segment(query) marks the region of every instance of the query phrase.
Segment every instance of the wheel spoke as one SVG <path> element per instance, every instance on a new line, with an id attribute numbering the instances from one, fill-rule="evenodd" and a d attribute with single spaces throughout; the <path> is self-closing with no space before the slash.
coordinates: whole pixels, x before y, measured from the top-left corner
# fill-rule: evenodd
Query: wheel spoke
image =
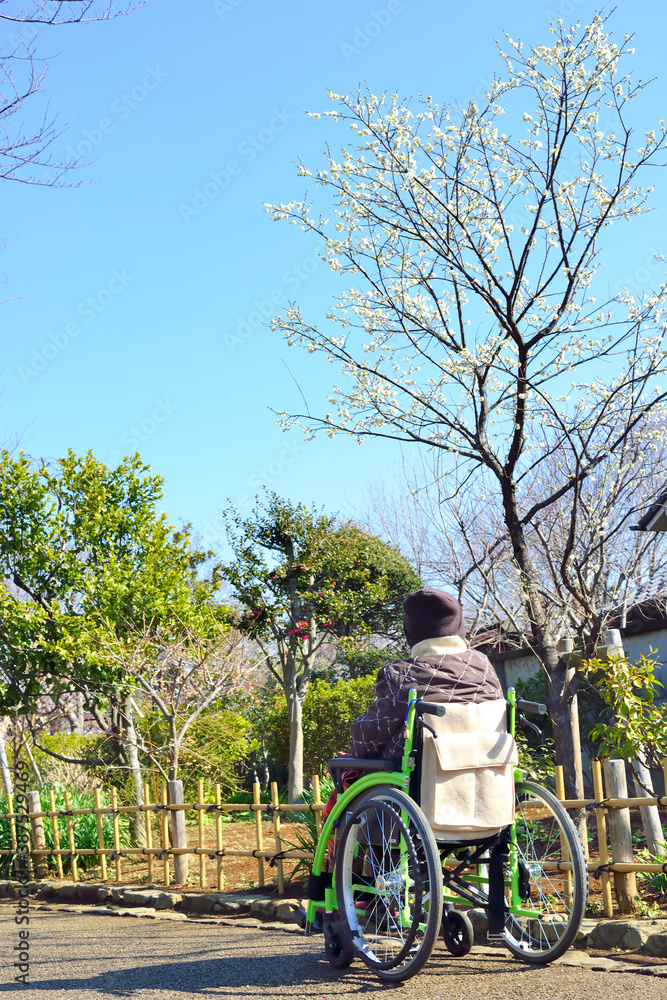
<path id="1" fill-rule="evenodd" d="M 399 790 L 387 788 L 362 795 L 350 812 L 348 822 L 342 834 L 336 861 L 336 891 L 341 919 L 365 962 L 385 980 L 400 981 L 415 973 L 427 959 L 437 935 L 440 914 L 437 910 L 424 912 L 425 892 L 441 901 L 441 876 L 438 853 L 431 831 L 417 806 Z"/>
<path id="2" fill-rule="evenodd" d="M 519 782 L 517 786 L 517 803 L 512 848 L 513 856 L 529 892 L 529 899 L 510 900 L 510 913 L 506 922 L 506 944 L 513 953 L 526 961 L 539 962 L 551 961 L 563 953 L 572 942 L 583 915 L 587 890 L 587 875 L 583 850 L 571 820 L 557 799 L 547 790 L 530 782 Z M 568 860 L 569 870 L 559 871 L 555 865 Z"/>

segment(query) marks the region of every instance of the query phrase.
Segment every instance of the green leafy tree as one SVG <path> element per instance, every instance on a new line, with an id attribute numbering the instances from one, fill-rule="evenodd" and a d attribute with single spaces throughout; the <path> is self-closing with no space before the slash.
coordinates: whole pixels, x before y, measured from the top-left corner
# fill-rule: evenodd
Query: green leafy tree
<path id="1" fill-rule="evenodd" d="M 308 775 L 327 773 L 327 762 L 339 752 L 349 748 L 354 721 L 367 710 L 374 700 L 375 677 L 369 675 L 347 680 L 340 679 L 331 685 L 324 680 L 314 680 L 308 690 L 303 705 L 304 773 Z M 287 766 L 289 759 L 290 732 L 289 717 L 284 699 L 275 698 L 267 706 L 263 714 L 264 730 L 267 734 L 266 749 L 270 757 L 279 767 Z"/>
<path id="2" fill-rule="evenodd" d="M 70 452 L 52 466 L 34 462 L 24 453 L 15 458 L 5 451 L 0 458 L 0 539 L 5 584 L 0 593 L 0 612 L 2 616 L 3 678 L 0 707 L 35 711 L 37 697 L 46 690 L 55 698 L 75 680 L 90 696 L 96 687 L 112 678 L 113 666 L 89 640 L 97 622 L 113 623 L 115 634 L 120 637 L 140 625 L 178 615 L 186 617 L 210 601 L 217 579 L 198 579 L 197 570 L 208 556 L 193 549 L 187 531 L 175 531 L 156 507 L 162 498 L 162 478 L 150 474 L 138 455 L 125 459 L 116 469 L 109 469 L 90 453 L 80 458 Z"/>
<path id="3" fill-rule="evenodd" d="M 595 658 L 583 662 L 582 667 L 601 695 L 606 707 L 613 713 L 613 721 L 598 722 L 591 731 L 592 738 L 598 742 L 602 757 L 643 760 L 649 767 L 660 769 L 667 754 L 667 733 L 664 704 L 658 704 L 655 699 L 663 685 L 655 676 L 657 661 L 642 654 L 637 662 L 631 663 L 626 656 L 612 656 L 605 660 Z"/>
<path id="4" fill-rule="evenodd" d="M 239 789 L 242 776 L 242 767 L 253 747 L 250 722 L 238 713 L 226 710 L 218 711 L 208 710 L 197 716 L 187 730 L 179 748 L 180 771 L 179 776 L 183 781 L 185 801 L 196 800 L 198 779 L 204 779 L 206 794 L 212 794 L 214 783 L 220 783 L 223 796 L 233 794 Z M 151 762 L 155 752 L 171 742 L 168 724 L 160 712 L 152 711 L 136 724 L 143 746 L 147 748 L 146 761 Z"/>
<path id="5" fill-rule="evenodd" d="M 350 523 L 340 524 L 336 519 L 269 493 L 248 519 L 233 512 L 228 517 L 228 536 L 235 558 L 222 570 L 244 610 L 240 625 L 259 644 L 269 670 L 283 689 L 290 719 L 290 743 L 288 796 L 293 802 L 303 791 L 303 705 L 317 656 L 325 641 L 340 640 L 351 642 L 356 635 L 378 634 L 396 636 L 400 630 L 401 598 L 421 584 L 406 560 L 391 548 Z"/>
<path id="6" fill-rule="evenodd" d="M 20 711 L 32 725 L 43 695 L 64 706 L 72 692 L 78 692 L 114 745 L 117 765 L 134 773 L 138 801 L 142 794 L 132 715 L 132 691 L 135 683 L 118 659 L 109 655 L 109 632 L 118 644 L 138 630 L 178 618 L 187 622 L 210 604 L 217 582 L 215 574 L 205 577 L 198 572 L 208 555 L 193 549 L 187 530 L 175 531 L 157 507 L 162 498 L 162 478 L 151 474 L 138 455 L 124 459 L 116 468 L 108 468 L 90 453 L 80 457 L 71 452 L 51 465 L 5 451 L 0 455 L 0 542 L 4 584 L 0 589 L 0 712 Z"/>

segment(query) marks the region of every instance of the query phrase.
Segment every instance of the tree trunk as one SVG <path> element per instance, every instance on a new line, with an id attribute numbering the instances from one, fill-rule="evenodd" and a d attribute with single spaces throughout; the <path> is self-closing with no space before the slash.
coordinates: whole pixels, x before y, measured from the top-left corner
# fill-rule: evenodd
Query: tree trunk
<path id="1" fill-rule="evenodd" d="M 578 723 L 578 716 L 574 720 L 571 708 L 572 696 L 569 692 L 569 669 L 565 658 L 559 657 L 557 649 L 542 651 L 545 658 L 556 662 L 548 672 L 548 688 L 547 703 L 553 726 L 556 760 L 563 768 L 565 796 L 569 799 L 584 799 L 583 775 L 581 765 L 579 735 L 574 729 L 574 722 Z M 587 817 L 584 809 L 578 809 L 570 812 L 583 844 L 587 847 Z"/>
<path id="2" fill-rule="evenodd" d="M 175 717 L 168 718 L 169 726 L 170 744 L 168 749 L 169 757 L 169 781 L 176 781 L 178 778 L 179 756 L 180 743 L 179 743 Z"/>
<path id="3" fill-rule="evenodd" d="M 583 779 L 580 758 L 579 733 L 574 734 L 571 707 L 573 692 L 568 668 L 569 652 L 561 658 L 551 624 L 545 613 L 538 587 L 538 577 L 531 559 L 522 523 L 518 515 L 514 483 L 506 476 L 501 481 L 506 526 L 512 543 L 513 552 L 521 573 L 526 605 L 533 635 L 533 647 L 544 668 L 548 683 L 547 703 L 554 730 L 557 763 L 563 766 L 565 792 L 566 798 L 584 798 Z M 576 810 L 572 817 L 576 825 L 583 844 L 587 845 L 586 813 L 582 810 Z"/>
<path id="4" fill-rule="evenodd" d="M 38 786 L 41 789 L 43 785 L 43 780 L 38 766 L 35 760 L 29 745 L 25 740 L 23 746 L 36 779 Z"/>
<path id="5" fill-rule="evenodd" d="M 143 776 L 139 760 L 136 742 L 136 733 L 133 721 L 132 697 L 128 695 L 125 702 L 125 716 L 124 721 L 126 740 L 126 752 L 132 778 L 135 805 L 144 806 Z M 144 813 L 140 812 L 130 813 L 130 824 L 133 841 L 138 847 L 146 847 L 146 834 Z"/>
<path id="6" fill-rule="evenodd" d="M 0 769 L 2 776 L 2 782 L 7 797 L 13 793 L 13 787 L 11 775 L 6 752 L 5 735 L 7 729 L 10 721 L 8 717 L 6 716 L 0 718 Z"/>
<path id="7" fill-rule="evenodd" d="M 303 791 L 303 730 L 302 721 L 304 696 L 294 691 L 286 691 L 286 695 L 290 721 L 290 741 L 288 787 L 288 802 L 293 803 L 298 801 Z"/>
<path id="8" fill-rule="evenodd" d="M 128 764 L 122 728 L 121 714 L 119 710 L 119 705 L 117 692 L 113 692 L 109 698 L 110 736 L 114 754 L 115 762 L 118 767 L 127 767 Z"/>

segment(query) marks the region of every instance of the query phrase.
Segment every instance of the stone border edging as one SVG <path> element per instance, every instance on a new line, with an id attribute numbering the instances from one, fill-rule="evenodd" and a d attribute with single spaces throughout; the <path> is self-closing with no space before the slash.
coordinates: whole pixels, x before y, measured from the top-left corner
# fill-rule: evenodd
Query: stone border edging
<path id="1" fill-rule="evenodd" d="M 27 886 L 28 894 L 39 900 L 75 904 L 84 904 L 105 907 L 141 908 L 159 911 L 175 911 L 184 915 L 188 913 L 208 915 L 241 916 L 247 914 L 259 920 L 293 923 L 295 911 L 305 903 L 302 899 L 281 897 L 276 899 L 262 895 L 243 893 L 200 893 L 174 892 L 154 886 L 135 886 L 119 887 L 88 883 L 45 880 L 30 882 Z M 17 897 L 20 883 L 11 881 L 0 882 L 0 899 L 12 899 Z"/>

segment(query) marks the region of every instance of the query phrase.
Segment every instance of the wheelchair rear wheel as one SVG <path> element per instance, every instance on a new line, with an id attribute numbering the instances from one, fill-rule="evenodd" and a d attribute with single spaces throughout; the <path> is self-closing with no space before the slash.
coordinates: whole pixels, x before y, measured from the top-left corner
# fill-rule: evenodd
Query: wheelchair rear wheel
<path id="1" fill-rule="evenodd" d="M 564 808 L 550 791 L 530 781 L 516 782 L 515 840 L 511 848 L 513 859 L 510 866 L 514 885 L 509 914 L 505 923 L 505 945 L 515 957 L 529 964 L 546 964 L 563 955 L 573 942 L 585 912 L 588 890 L 588 873 L 583 847 L 573 822 Z"/>
<path id="2" fill-rule="evenodd" d="M 390 786 L 381 786 L 362 795 L 350 805 L 337 851 L 335 877 L 336 896 L 342 935 L 351 941 L 364 963 L 384 981 L 399 982 L 417 974 L 428 959 L 438 936 L 442 911 L 442 872 L 438 850 L 431 828 L 418 806 L 403 792 Z"/>

